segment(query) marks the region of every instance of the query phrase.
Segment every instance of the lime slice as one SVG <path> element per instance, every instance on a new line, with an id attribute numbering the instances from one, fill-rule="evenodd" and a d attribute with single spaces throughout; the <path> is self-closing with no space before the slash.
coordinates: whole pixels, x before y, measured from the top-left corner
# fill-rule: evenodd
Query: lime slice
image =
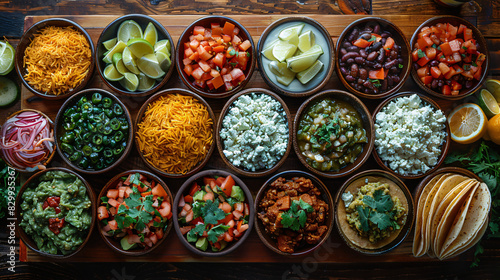
<path id="1" fill-rule="evenodd" d="M 295 52 L 297 48 L 297 46 L 288 43 L 283 41 L 279 41 L 274 47 L 272 51 L 273 56 L 278 60 L 278 61 L 283 62 L 288 58 L 292 57 Z"/>
<path id="2" fill-rule="evenodd" d="M 6 107 L 11 105 L 15 103 L 20 95 L 20 91 L 19 88 L 16 83 L 9 79 L 5 77 L 0 77 L 0 107 Z"/>
<path id="3" fill-rule="evenodd" d="M 490 118 L 500 113 L 500 108 L 494 96 L 486 89 L 483 89 L 479 92 L 478 97 L 478 104 L 484 112 L 488 118 Z"/>
<path id="4" fill-rule="evenodd" d="M 123 79 L 124 76 L 118 72 L 114 65 L 112 64 L 108 64 L 104 70 L 104 76 L 107 80 L 112 81 L 118 81 L 122 79 Z"/>
<path id="5" fill-rule="evenodd" d="M 117 33 L 117 37 L 118 41 L 123 41 L 121 42 L 127 43 L 131 39 L 143 38 L 143 33 L 141 27 L 133 20 L 126 20 L 120 25 Z"/>
<path id="6" fill-rule="evenodd" d="M 108 40 L 104 42 L 103 41 L 103 46 L 107 49 L 105 50 L 109 50 L 111 49 L 115 46 L 117 42 L 117 38 L 115 36 L 115 38 Z"/>
<path id="7" fill-rule="evenodd" d="M 116 45 L 110 50 L 107 53 L 104 57 L 103 60 L 105 63 L 112 63 L 112 58 L 115 53 L 121 53 L 126 46 L 126 44 L 121 41 L 118 41 Z"/>
<path id="8" fill-rule="evenodd" d="M 314 34 L 310 29 L 299 36 L 299 40 L 298 47 L 300 51 L 305 52 L 309 50 L 315 43 L 315 36 Z"/>
<path id="9" fill-rule="evenodd" d="M 297 36 L 302 33 L 301 32 L 305 24 L 302 23 L 302 24 L 295 25 L 284 29 L 280 32 L 278 36 L 281 40 L 288 41 L 292 39 L 295 36 L 299 37 Z"/>
<path id="10" fill-rule="evenodd" d="M 148 54 L 139 58 L 138 62 L 137 60 L 137 65 L 140 71 L 144 73 L 147 76 L 153 79 L 156 79 L 161 77 L 166 74 L 165 73 L 161 68 L 155 54 Z"/>
<path id="11" fill-rule="evenodd" d="M 491 94 L 495 97 L 496 101 L 500 103 L 500 81 L 495 79 L 487 79 L 485 83 L 486 88 L 488 89 Z"/>
<path id="12" fill-rule="evenodd" d="M 137 90 L 139 82 L 138 76 L 132 73 L 128 72 L 123 75 L 124 78 L 120 80 L 120 84 L 127 90 L 132 92 Z"/>
<path id="13" fill-rule="evenodd" d="M 154 53 L 154 49 L 152 45 L 147 41 L 143 39 L 130 39 L 127 45 L 130 50 L 137 58 L 141 58 L 145 55 Z"/>
<path id="14" fill-rule="evenodd" d="M 268 59 L 268 60 L 277 61 L 273 54 L 273 50 L 274 46 L 280 41 L 277 39 L 267 45 L 269 46 L 267 47 L 263 50 L 262 50 L 261 54 L 265 56 L 264 57 Z"/>
<path id="15" fill-rule="evenodd" d="M 324 64 L 319 60 L 317 60 L 312 66 L 305 70 L 301 72 L 297 73 L 297 78 L 302 84 L 306 84 L 311 80 L 319 73 L 322 68 Z"/>
<path id="16" fill-rule="evenodd" d="M 128 47 L 125 47 L 122 53 L 122 56 L 123 62 L 125 66 L 131 72 L 135 74 L 139 74 L 140 72 L 138 68 L 137 69 L 137 64 L 136 62 L 137 58 L 133 55 Z"/>
<path id="17" fill-rule="evenodd" d="M 296 73 L 301 72 L 307 69 L 313 65 L 321 54 L 323 54 L 323 51 L 320 45 L 314 45 L 312 48 L 302 54 L 301 55 L 292 57 L 287 59 L 287 65 L 290 70 Z"/>
<path id="18" fill-rule="evenodd" d="M 171 64 L 171 61 L 169 56 L 163 52 L 156 52 L 155 55 L 159 64 L 161 69 L 166 72 L 170 68 Z"/>
<path id="19" fill-rule="evenodd" d="M 154 52 L 163 52 L 169 56 L 169 58 L 171 54 L 170 49 L 171 51 L 171 45 L 169 40 L 164 39 L 157 42 L 154 46 Z"/>
<path id="20" fill-rule="evenodd" d="M 271 72 L 275 75 L 278 82 L 286 86 L 287 86 L 292 82 L 295 77 L 295 73 L 294 73 L 287 68 L 287 64 L 283 62 L 272 61 L 269 65 L 269 68 Z"/>
<path id="21" fill-rule="evenodd" d="M 151 22 L 149 22 L 144 32 L 144 35 L 143 39 L 147 40 L 150 44 L 154 46 L 156 43 L 158 39 L 158 36 L 157 31 L 153 23 Z"/>
<path id="22" fill-rule="evenodd" d="M 15 51 L 14 49 L 8 42 L 0 41 L 0 75 L 6 75 L 13 69 L 14 65 L 14 61 Z"/>
<path id="23" fill-rule="evenodd" d="M 138 76 L 139 83 L 137 89 L 139 91 L 146 91 L 152 88 L 155 84 L 155 79 L 152 79 L 142 73 L 141 72 Z"/>

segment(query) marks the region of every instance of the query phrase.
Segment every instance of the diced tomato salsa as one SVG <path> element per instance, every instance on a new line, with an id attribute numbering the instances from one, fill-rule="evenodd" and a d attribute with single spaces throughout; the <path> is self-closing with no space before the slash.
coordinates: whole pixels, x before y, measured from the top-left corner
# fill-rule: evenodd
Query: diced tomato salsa
<path id="1" fill-rule="evenodd" d="M 222 27 L 219 23 L 213 23 L 209 26 L 195 26 L 192 34 L 189 38 L 189 42 L 183 44 L 184 53 L 183 60 L 183 70 L 193 84 L 203 90 L 211 92 L 222 92 L 231 90 L 245 80 L 246 76 L 244 72 L 249 66 L 248 64 L 251 60 L 252 50 L 252 45 L 249 39 L 243 40 L 238 27 L 228 21 L 226 21 Z"/>
<path id="2" fill-rule="evenodd" d="M 486 59 L 486 55 L 480 52 L 480 46 L 473 36 L 473 31 L 462 24 L 455 26 L 449 23 L 439 23 L 434 26 L 422 28 L 419 33 L 416 42 L 413 47 L 412 58 L 414 66 L 421 81 L 428 87 L 445 95 L 459 95 L 462 90 L 468 90 L 477 84 L 481 78 L 484 63 Z"/>

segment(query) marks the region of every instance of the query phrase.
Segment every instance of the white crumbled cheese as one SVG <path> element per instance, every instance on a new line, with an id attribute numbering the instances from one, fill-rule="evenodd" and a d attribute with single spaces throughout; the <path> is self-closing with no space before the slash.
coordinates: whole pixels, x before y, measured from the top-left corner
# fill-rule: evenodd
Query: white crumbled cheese
<path id="1" fill-rule="evenodd" d="M 441 147 L 445 140 L 446 135 L 445 126 L 446 118 L 441 110 L 437 110 L 430 105 L 423 102 L 418 95 L 415 94 L 410 96 L 397 98 L 388 104 L 376 115 L 375 124 L 375 145 L 376 151 L 381 159 L 393 170 L 398 173 L 404 175 L 412 175 L 424 173 L 431 168 L 436 165 L 441 153 Z"/>
<path id="2" fill-rule="evenodd" d="M 222 121 L 222 127 L 220 135 L 224 148 L 223 152 L 226 158 L 234 165 L 248 171 L 253 171 L 272 168 L 284 155 L 288 145 L 289 127 L 286 114 L 280 102 L 267 94 L 257 93 L 250 93 L 252 94 L 242 95 L 233 103 Z"/>
<path id="3" fill-rule="evenodd" d="M 341 197 L 341 198 L 344 202 L 345 206 L 345 208 L 348 208 L 349 206 L 352 202 L 354 198 L 352 194 L 348 191 L 348 192 L 343 193 Z"/>

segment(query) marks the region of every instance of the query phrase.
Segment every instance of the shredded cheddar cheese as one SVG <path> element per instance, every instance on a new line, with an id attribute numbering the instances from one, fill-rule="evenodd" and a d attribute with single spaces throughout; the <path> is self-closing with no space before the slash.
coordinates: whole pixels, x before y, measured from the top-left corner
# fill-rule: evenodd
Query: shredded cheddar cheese
<path id="1" fill-rule="evenodd" d="M 34 34 L 31 44 L 25 49 L 23 64 L 27 72 L 24 76 L 25 80 L 33 87 L 37 90 L 52 95 L 59 95 L 67 93 L 79 85 L 84 79 L 88 73 L 91 62 L 91 49 L 89 43 L 83 34 L 71 26 L 65 27 L 47 26 L 38 33 Z"/>
<path id="2" fill-rule="evenodd" d="M 173 174 L 185 174 L 194 168 L 199 162 L 203 160 L 208 152 L 213 140 L 212 133 L 212 126 L 213 122 L 205 105 L 201 103 L 193 97 L 180 94 L 168 94 L 149 104 L 147 109 L 141 121 L 139 122 L 136 137 L 139 149 L 149 163 L 162 171 Z"/>

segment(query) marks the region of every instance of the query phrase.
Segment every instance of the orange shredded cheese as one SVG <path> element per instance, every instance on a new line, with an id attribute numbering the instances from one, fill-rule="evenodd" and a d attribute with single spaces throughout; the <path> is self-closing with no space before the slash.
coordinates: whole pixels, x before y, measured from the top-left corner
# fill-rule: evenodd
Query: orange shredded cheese
<path id="1" fill-rule="evenodd" d="M 83 34 L 71 26 L 65 27 L 47 26 L 38 33 L 35 34 L 32 41 L 25 51 L 24 56 L 23 65 L 27 72 L 23 78 L 33 87 L 37 90 L 52 95 L 59 95 L 67 93 L 77 87 L 84 79 L 88 73 L 91 62 L 91 51 L 89 43 Z"/>
<path id="2" fill-rule="evenodd" d="M 139 122 L 136 137 L 139 149 L 148 162 L 157 168 L 165 172 L 172 174 L 185 174 L 194 168 L 197 164 L 203 160 L 208 152 L 213 141 L 213 135 L 212 126 L 213 122 L 205 105 L 201 103 L 196 99 L 190 96 L 179 94 L 168 94 L 149 104 L 141 121 Z"/>

